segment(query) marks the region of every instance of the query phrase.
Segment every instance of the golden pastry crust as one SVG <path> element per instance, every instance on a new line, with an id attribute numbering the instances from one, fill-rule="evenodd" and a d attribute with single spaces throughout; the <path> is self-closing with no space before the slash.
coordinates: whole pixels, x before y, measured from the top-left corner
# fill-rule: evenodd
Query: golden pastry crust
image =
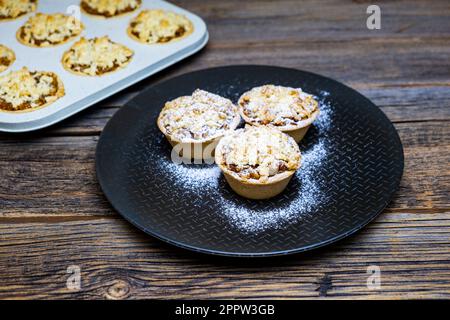
<path id="1" fill-rule="evenodd" d="M 206 141 L 220 137 L 236 128 L 241 120 L 236 106 L 230 100 L 206 91 L 197 89 L 191 96 L 182 96 L 166 103 L 159 115 L 157 123 L 160 130 L 173 141 L 184 142 L 201 142 Z"/>
<path id="2" fill-rule="evenodd" d="M 30 71 L 25 67 L 19 70 L 12 72 L 0 77 L 0 111 L 8 111 L 12 112 L 31 111 L 44 107 L 54 102 L 65 95 L 64 85 L 58 76 L 54 72 L 40 71 Z"/>
<path id="3" fill-rule="evenodd" d="M 0 21 L 6 21 L 16 19 L 24 15 L 36 10 L 38 4 L 38 0 L 0 0 Z"/>
<path id="4" fill-rule="evenodd" d="M 141 6 L 142 0 L 81 0 L 80 6 L 83 12 L 89 15 L 106 18 L 110 18 L 119 16 L 133 12 Z"/>
<path id="5" fill-rule="evenodd" d="M 261 126 L 257 127 L 253 126 L 247 126 L 243 129 L 239 129 L 222 138 L 216 150 L 216 159 L 217 163 L 222 170 L 231 175 L 236 179 L 240 181 L 256 184 L 263 184 L 270 183 L 276 180 L 290 176 L 300 167 L 301 157 L 299 147 L 292 137 L 272 127 Z"/>
<path id="6" fill-rule="evenodd" d="M 33 47 L 45 47 L 61 45 L 79 36 L 84 29 L 84 25 L 80 21 L 73 17 L 59 13 L 53 14 L 48 14 L 38 13 L 34 16 L 30 17 L 24 25 L 19 28 L 16 34 L 18 41 L 25 45 Z"/>
<path id="7" fill-rule="evenodd" d="M 5 46 L 0 44 L 0 73 L 4 71 L 10 66 L 14 63 L 15 59 L 15 55 L 13 51 L 9 48 Z"/>
<path id="8" fill-rule="evenodd" d="M 131 21 L 127 31 L 129 36 L 136 41 L 147 44 L 162 44 L 177 40 L 185 37 L 192 33 L 194 28 L 192 22 L 184 16 L 173 12 L 161 10 L 143 10 Z"/>
<path id="9" fill-rule="evenodd" d="M 78 75 L 91 76 L 101 76 L 118 70 L 126 67 L 131 60 L 134 54 L 132 50 L 121 44 L 116 43 L 110 40 L 108 36 L 104 36 L 104 37 L 89 39 L 82 38 L 78 41 L 67 51 L 63 54 L 62 61 L 63 67 L 68 71 Z"/>
<path id="10" fill-rule="evenodd" d="M 280 130 L 284 131 L 293 129 L 311 124 L 318 114 L 319 108 L 318 103 L 313 96 L 304 92 L 299 88 L 295 88 L 271 85 L 265 85 L 252 89 L 241 96 L 238 102 L 241 114 L 246 122 L 255 125 L 268 125 L 276 127 Z"/>

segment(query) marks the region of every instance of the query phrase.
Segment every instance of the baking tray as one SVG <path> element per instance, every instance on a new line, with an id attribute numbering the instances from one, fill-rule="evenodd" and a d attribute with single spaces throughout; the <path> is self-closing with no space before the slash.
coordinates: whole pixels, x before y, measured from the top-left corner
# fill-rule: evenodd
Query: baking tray
<path id="1" fill-rule="evenodd" d="M 35 130 L 49 126 L 66 118 L 163 69 L 195 53 L 205 46 L 208 40 L 208 34 L 205 22 L 199 16 L 165 1 L 153 0 L 143 0 L 141 8 L 129 14 L 117 18 L 103 19 L 81 14 L 80 18 L 85 27 L 81 36 L 89 38 L 107 35 L 114 41 L 125 45 L 134 51 L 134 57 L 127 67 L 110 74 L 99 77 L 92 77 L 78 76 L 70 73 L 64 69 L 60 62 L 63 53 L 70 48 L 79 37 L 65 44 L 48 48 L 33 48 L 25 46 L 19 43 L 15 36 L 17 30 L 33 13 L 12 21 L 0 23 L 0 43 L 6 45 L 16 53 L 16 60 L 13 65 L 0 75 L 4 75 L 12 70 L 18 70 L 26 65 L 30 70 L 51 71 L 57 73 L 64 83 L 66 94 L 54 103 L 46 107 L 32 111 L 20 113 L 0 112 L 0 131 L 9 132 L 23 132 Z M 126 32 L 129 21 L 143 9 L 161 9 L 168 10 L 183 14 L 193 22 L 194 32 L 186 37 L 168 44 L 162 44 L 148 45 L 137 42 L 129 37 Z M 40 0 L 36 12 L 72 14 L 78 10 L 79 0 Z"/>

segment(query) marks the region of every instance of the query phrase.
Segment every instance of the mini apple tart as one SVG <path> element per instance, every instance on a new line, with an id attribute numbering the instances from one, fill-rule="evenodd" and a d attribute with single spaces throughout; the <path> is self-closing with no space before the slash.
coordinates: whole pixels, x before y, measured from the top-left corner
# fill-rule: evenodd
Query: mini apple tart
<path id="1" fill-rule="evenodd" d="M 0 73 L 4 71 L 10 66 L 14 63 L 15 59 L 15 55 L 13 51 L 9 48 L 5 46 L 0 44 Z"/>
<path id="2" fill-rule="evenodd" d="M 130 62 L 134 54 L 132 50 L 121 44 L 116 43 L 110 40 L 108 36 L 104 36 L 104 37 L 89 39 L 82 38 L 78 41 L 67 51 L 63 54 L 62 63 L 65 69 L 77 75 L 92 76 L 101 76 L 118 70 L 126 67 Z"/>
<path id="3" fill-rule="evenodd" d="M 36 10 L 38 2 L 37 0 L 0 0 L 0 22 L 3 21 L 15 19 L 27 14 Z"/>
<path id="4" fill-rule="evenodd" d="M 36 15 L 29 18 L 24 25 L 19 28 L 16 34 L 18 41 L 25 45 L 33 47 L 48 47 L 63 44 L 71 40 L 80 35 L 84 28 L 83 24 L 75 18 L 70 16 L 58 13 L 54 14 L 49 14 L 37 13 Z"/>
<path id="5" fill-rule="evenodd" d="M 108 18 L 120 16 L 125 14 L 130 13 L 138 9 L 141 5 L 142 1 L 140 0 L 82 0 L 80 4 L 82 10 L 85 13 L 99 17 Z"/>
<path id="6" fill-rule="evenodd" d="M 220 138 L 227 133 L 235 129 L 240 124 L 240 116 L 237 107 L 230 100 L 209 92 L 197 89 L 191 96 L 182 96 L 166 103 L 159 115 L 157 122 L 158 127 L 165 136 L 172 146 L 180 148 L 179 154 L 186 158 L 203 159 L 213 159 L 213 154 L 215 146 Z"/>
<path id="7" fill-rule="evenodd" d="M 272 127 L 266 126 L 247 126 L 243 129 L 239 129 L 223 137 L 220 141 L 216 148 L 215 157 L 216 164 L 221 168 L 228 183 L 235 192 L 244 197 L 252 199 L 267 199 L 275 196 L 283 191 L 296 171 L 300 167 L 301 157 L 298 145 L 292 137 Z"/>
<path id="8" fill-rule="evenodd" d="M 319 113 L 319 105 L 312 95 L 304 92 L 299 88 L 295 88 L 271 85 L 263 85 L 265 86 L 256 87 L 245 93 L 241 96 L 238 102 L 240 108 L 240 112 L 246 123 L 257 126 L 266 125 L 272 126 L 290 135 L 298 142 L 303 138 L 312 123 L 317 117 Z"/>
<path id="9" fill-rule="evenodd" d="M 142 43 L 149 44 L 158 44 L 167 43 L 185 37 L 193 32 L 193 24 L 189 19 L 182 15 L 173 12 L 161 10 L 143 10 L 131 21 L 127 31 L 131 38 Z"/>
<path id="10" fill-rule="evenodd" d="M 55 73 L 43 71 L 30 71 L 25 67 L 17 71 L 12 71 L 4 76 L 0 76 L 0 111 L 11 111 L 15 112 L 24 111 L 29 111 L 49 105 L 57 100 L 65 94 L 63 83 Z"/>

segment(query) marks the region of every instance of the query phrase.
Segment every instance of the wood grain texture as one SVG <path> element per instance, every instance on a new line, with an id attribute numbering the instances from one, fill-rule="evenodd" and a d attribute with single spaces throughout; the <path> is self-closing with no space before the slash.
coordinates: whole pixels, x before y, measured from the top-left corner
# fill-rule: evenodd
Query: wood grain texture
<path id="1" fill-rule="evenodd" d="M 36 138 L 23 136 L 19 139 L 12 137 L 7 140 L 0 141 L 0 174 L 4 183 L 0 184 L 0 200 L 3 205 L 0 216 L 39 216 L 46 217 L 50 215 L 66 216 L 77 215 L 92 215 L 92 208 L 96 208 L 96 215 L 110 215 L 114 213 L 102 194 L 95 177 L 95 148 L 99 137 L 93 136 L 60 136 Z M 400 123 L 395 125 L 404 144 L 405 162 L 405 171 L 400 188 L 389 208 L 393 210 L 412 210 L 449 209 L 450 171 L 450 122 L 444 121 Z"/>
<path id="2" fill-rule="evenodd" d="M 383 88 L 364 85 L 365 84 L 354 84 L 352 87 L 360 92 L 373 101 L 394 123 L 399 122 L 429 121 L 450 120 L 450 86 L 422 87 L 413 87 L 391 86 Z M 128 92 L 122 95 L 117 95 L 101 103 L 97 106 L 87 110 L 61 123 L 45 130 L 45 135 L 60 135 L 99 134 L 107 122 L 119 108 L 136 96 L 139 92 Z"/>
<path id="3" fill-rule="evenodd" d="M 330 247 L 311 253 L 267 260 L 243 260 L 208 257 L 198 254 L 193 254 L 168 246 L 137 231 L 121 219 L 98 219 L 92 220 L 58 221 L 51 223 L 8 221 L 0 226 L 0 262 L 9 272 L 1 275 L 0 297 L 7 298 L 143 298 L 280 298 L 322 297 L 345 298 L 409 298 L 413 297 L 450 298 L 450 272 L 448 268 L 450 253 L 447 249 L 450 244 L 450 210 L 439 214 L 395 213 L 385 213 L 358 235 Z M 78 292 L 70 292 L 65 285 L 69 276 L 66 270 L 71 264 L 81 267 L 82 289 Z M 381 271 L 382 290 L 367 289 L 367 268 L 373 265 L 379 266 Z"/>
<path id="4" fill-rule="evenodd" d="M 382 11 L 382 30 L 370 31 L 366 28 L 366 7 L 373 2 L 363 0 L 351 1 L 326 0 L 236 1 L 177 0 L 173 2 L 198 14 L 207 21 L 211 41 L 200 53 L 52 127 L 29 134 L 0 134 L 0 298 L 26 299 L 31 298 L 131 299 L 152 298 L 327 298 L 360 299 L 450 298 L 450 2 L 443 0 L 378 1 Z M 244 260 L 213 258 L 177 249 L 145 235 L 128 224 L 113 210 L 102 194 L 95 177 L 94 156 L 99 134 L 107 122 L 121 106 L 149 86 L 185 72 L 217 66 L 248 63 L 278 65 L 306 70 L 334 78 L 363 93 L 382 109 L 395 124 L 404 145 L 405 169 L 399 192 L 383 214 L 360 233 L 333 246 L 305 254 L 265 260 Z M 82 290 L 72 293 L 66 288 L 67 268 L 71 264 L 81 266 Z M 367 289 L 367 267 L 372 265 L 381 267 L 382 290 Z"/>

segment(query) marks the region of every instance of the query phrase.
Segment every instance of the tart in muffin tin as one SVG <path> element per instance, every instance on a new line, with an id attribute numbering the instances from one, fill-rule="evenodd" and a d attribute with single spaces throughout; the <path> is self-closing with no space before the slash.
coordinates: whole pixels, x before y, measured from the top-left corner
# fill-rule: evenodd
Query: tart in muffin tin
<path id="1" fill-rule="evenodd" d="M 183 15 L 169 11 L 157 9 L 159 10 L 143 10 L 131 21 L 127 30 L 129 36 L 136 41 L 146 44 L 162 44 L 171 42 L 175 40 L 178 40 L 187 36 L 193 32 L 193 24 L 188 18 Z"/>
<path id="2" fill-rule="evenodd" d="M 29 111 L 44 107 L 52 103 L 65 95 L 65 91 L 64 86 L 58 75 L 52 72 L 42 71 L 30 71 L 25 67 L 17 71 L 12 71 L 0 77 L 0 110 L 8 112 L 18 112 Z"/>
<path id="3" fill-rule="evenodd" d="M 97 17 L 106 18 L 112 18 L 124 15 L 136 11 L 142 5 L 142 0 L 81 0 L 80 5 L 81 8 L 84 13 Z"/>
<path id="4" fill-rule="evenodd" d="M 60 45 L 68 42 L 79 36 L 84 29 L 84 25 L 77 19 L 71 16 L 59 13 L 51 14 L 38 13 L 30 18 L 17 30 L 16 36 L 19 42 L 27 46 L 40 48 Z"/>
<path id="5" fill-rule="evenodd" d="M 13 50 L 5 46 L 0 44 L 0 73 L 8 69 L 14 62 L 16 58 Z"/>
<path id="6" fill-rule="evenodd" d="M 90 39 L 82 38 L 73 45 L 69 50 L 65 52 L 62 59 L 62 63 L 65 69 L 70 72 L 78 75 L 91 76 L 101 76 L 125 68 L 131 60 L 134 54 L 132 50 L 121 44 L 116 43 L 110 40 L 108 36 Z"/>
<path id="7" fill-rule="evenodd" d="M 2 0 L 0 3 L 0 22 L 5 21 L 13 20 L 21 17 L 36 10 L 38 4 L 38 0 Z"/>

